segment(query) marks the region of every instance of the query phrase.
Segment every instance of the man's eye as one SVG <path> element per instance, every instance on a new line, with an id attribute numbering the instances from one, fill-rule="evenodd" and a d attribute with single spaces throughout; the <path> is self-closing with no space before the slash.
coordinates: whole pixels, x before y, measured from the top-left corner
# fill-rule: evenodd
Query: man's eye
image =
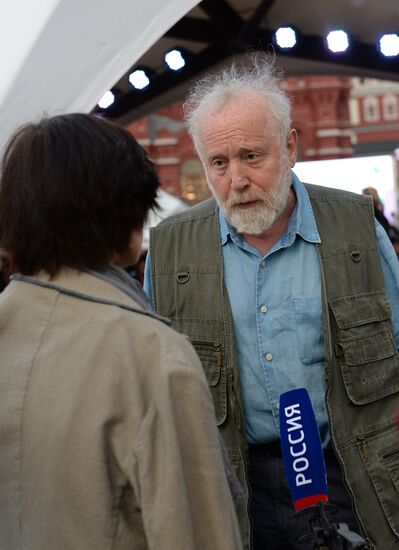
<path id="1" fill-rule="evenodd" d="M 257 153 L 248 153 L 246 156 L 247 160 L 252 161 L 257 160 L 259 158 L 259 154 Z"/>
<path id="2" fill-rule="evenodd" d="M 223 159 L 214 159 L 212 162 L 212 166 L 216 167 L 217 168 L 224 166 L 225 162 Z"/>

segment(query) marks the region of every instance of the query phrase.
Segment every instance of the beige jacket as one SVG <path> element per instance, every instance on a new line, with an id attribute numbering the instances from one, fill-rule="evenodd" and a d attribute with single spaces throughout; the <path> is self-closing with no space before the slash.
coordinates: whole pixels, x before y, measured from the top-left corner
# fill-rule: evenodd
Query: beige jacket
<path id="1" fill-rule="evenodd" d="M 225 476 L 209 390 L 200 362 L 186 339 L 156 319 L 113 305 L 98 303 L 96 299 L 113 301 L 126 307 L 141 308 L 120 290 L 90 274 L 65 269 L 52 283 L 94 298 L 94 301 L 13 280 L 0 297 L 0 550 L 230 550 L 241 549 L 240 537 L 232 501 Z M 36 277 L 46 282 L 46 276 Z"/>

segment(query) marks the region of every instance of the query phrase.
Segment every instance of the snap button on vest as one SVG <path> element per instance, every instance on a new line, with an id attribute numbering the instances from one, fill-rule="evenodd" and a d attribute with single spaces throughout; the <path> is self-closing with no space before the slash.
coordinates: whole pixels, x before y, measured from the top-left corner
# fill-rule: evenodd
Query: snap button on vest
<path id="1" fill-rule="evenodd" d="M 339 343 L 335 345 L 335 352 L 337 357 L 339 357 L 343 355 L 344 354 L 344 350 L 342 345 Z"/>
<path id="2" fill-rule="evenodd" d="M 361 252 L 359 251 L 352 251 L 350 255 L 351 255 L 351 259 L 355 262 L 359 262 L 361 259 Z"/>
<path id="3" fill-rule="evenodd" d="M 176 276 L 176 279 L 179 283 L 184 284 L 189 281 L 190 275 L 188 272 L 178 272 Z"/>

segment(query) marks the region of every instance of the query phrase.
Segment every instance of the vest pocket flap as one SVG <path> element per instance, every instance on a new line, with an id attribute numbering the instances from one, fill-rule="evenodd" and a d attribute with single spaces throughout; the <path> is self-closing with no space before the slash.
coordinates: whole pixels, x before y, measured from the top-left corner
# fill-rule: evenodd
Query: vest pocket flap
<path id="1" fill-rule="evenodd" d="M 220 379 L 222 363 L 221 358 L 221 347 L 219 343 L 215 342 L 209 342 L 196 340 L 192 340 L 192 343 L 201 361 L 204 370 L 207 377 L 208 383 L 211 387 L 217 385 Z"/>
<path id="2" fill-rule="evenodd" d="M 346 340 L 344 339 L 337 344 L 338 356 L 341 349 L 345 357 L 345 361 L 348 366 L 356 366 L 381 360 L 393 356 L 395 352 L 394 344 L 390 337 L 389 333 L 385 330 L 381 330 L 370 335 Z"/>
<path id="3" fill-rule="evenodd" d="M 331 301 L 330 304 L 332 310 L 337 324 L 340 329 L 345 329 L 373 322 L 389 319 L 391 314 L 391 309 L 385 291 L 378 291 L 376 292 L 366 293 L 353 296 L 342 297 Z"/>
<path id="4" fill-rule="evenodd" d="M 398 374 L 399 362 L 395 344 L 391 329 L 390 318 L 391 309 L 384 290 L 375 292 L 365 293 L 354 296 L 348 296 L 334 300 L 330 303 L 336 322 L 336 341 L 335 348 L 337 361 L 340 367 L 345 387 L 350 400 L 357 405 L 369 403 L 393 394 L 399 392 L 399 378 Z"/>
<path id="5" fill-rule="evenodd" d="M 222 346 L 219 342 L 215 342 L 202 340 L 192 340 L 191 342 L 195 349 L 200 359 L 207 378 L 214 404 L 216 415 L 216 422 L 219 427 L 226 419 L 227 415 L 227 379 L 226 370 L 222 360 Z"/>
<path id="6" fill-rule="evenodd" d="M 341 364 L 341 370 L 345 387 L 350 400 L 357 405 L 361 405 L 375 401 L 399 392 L 399 379 L 398 372 L 399 364 L 398 357 L 390 337 L 387 332 L 383 331 L 374 335 L 361 339 L 339 344 L 344 351 L 345 362 Z"/>

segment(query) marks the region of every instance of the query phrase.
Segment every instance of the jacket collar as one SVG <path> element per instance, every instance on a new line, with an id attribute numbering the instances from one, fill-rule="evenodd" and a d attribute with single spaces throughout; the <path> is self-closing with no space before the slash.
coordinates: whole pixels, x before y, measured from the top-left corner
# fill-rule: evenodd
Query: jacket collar
<path id="1" fill-rule="evenodd" d="M 136 312 L 148 316 L 153 317 L 167 324 L 170 324 L 169 320 L 154 313 L 146 307 L 141 300 L 138 300 L 135 291 L 129 292 L 119 284 L 115 284 L 111 277 L 100 276 L 95 272 L 90 272 L 82 271 L 70 268 L 64 268 L 54 277 L 50 277 L 48 273 L 42 271 L 31 277 L 24 276 L 16 274 L 11 277 L 11 281 L 17 281 L 41 287 L 48 288 L 53 290 L 79 299 L 116 306 Z"/>

